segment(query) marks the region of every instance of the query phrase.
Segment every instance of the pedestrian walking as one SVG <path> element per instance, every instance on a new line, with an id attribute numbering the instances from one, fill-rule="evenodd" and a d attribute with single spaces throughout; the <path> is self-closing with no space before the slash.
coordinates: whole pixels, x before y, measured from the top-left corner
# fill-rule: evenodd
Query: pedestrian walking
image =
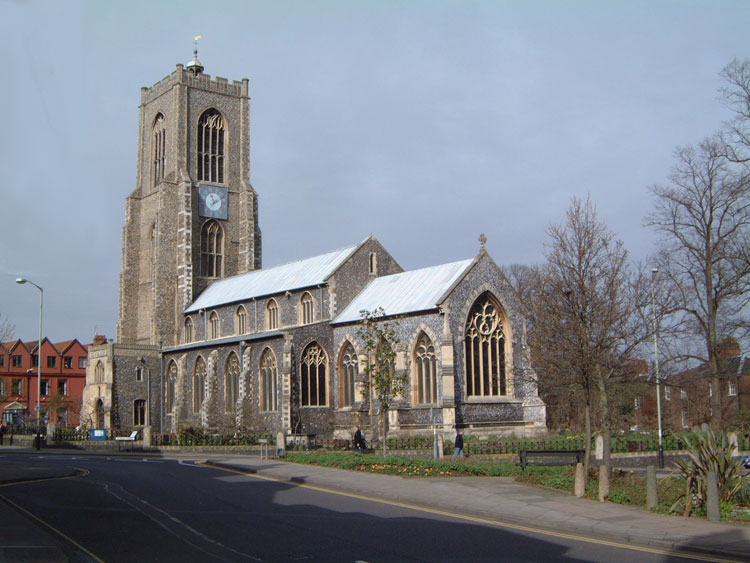
<path id="1" fill-rule="evenodd" d="M 459 430 L 457 433 L 455 440 L 455 450 L 453 455 L 450 461 L 454 461 L 460 456 L 462 460 L 466 457 L 463 450 L 464 446 L 463 439 L 464 430 Z"/>
<path id="2" fill-rule="evenodd" d="M 365 451 L 366 445 L 363 433 L 361 431 L 359 426 L 355 426 L 354 440 L 353 441 L 355 450 L 361 453 Z"/>
<path id="3" fill-rule="evenodd" d="M 4 436 L 7 430 L 6 425 L 5 427 L 4 423 L 0 422 L 0 446 L 2 446 L 4 442 Z"/>

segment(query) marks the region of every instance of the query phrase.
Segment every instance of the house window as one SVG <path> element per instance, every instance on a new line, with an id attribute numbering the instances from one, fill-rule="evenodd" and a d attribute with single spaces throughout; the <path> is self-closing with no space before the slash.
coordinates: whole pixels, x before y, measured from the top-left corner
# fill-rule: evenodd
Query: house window
<path id="1" fill-rule="evenodd" d="M 54 356 L 48 356 L 47 361 L 47 368 L 56 368 L 56 363 L 57 358 Z"/>
<path id="2" fill-rule="evenodd" d="M 0 367 L 4 367 L 5 361 L 5 356 L 1 355 L 0 356 Z"/>
<path id="3" fill-rule="evenodd" d="M 687 400 L 688 396 L 687 395 L 687 391 L 683 389 L 681 389 L 680 392 L 680 398 L 683 400 Z"/>
<path id="4" fill-rule="evenodd" d="M 301 324 L 309 324 L 313 322 L 314 301 L 312 296 L 309 292 L 305 292 L 301 299 Z"/>
<path id="5" fill-rule="evenodd" d="M 73 358 L 70 356 L 65 356 L 63 359 L 63 367 L 66 369 L 72 369 L 73 365 Z"/>
<path id="6" fill-rule="evenodd" d="M 378 274 L 377 273 L 377 254 L 373 252 L 369 254 L 369 274 L 374 275 Z"/>
<path id="7" fill-rule="evenodd" d="M 11 385 L 11 395 L 23 396 L 23 383 L 22 379 L 14 378 Z"/>
<path id="8" fill-rule="evenodd" d="M 86 369 L 87 363 L 87 358 L 85 357 L 79 357 L 79 361 L 78 363 L 79 369 Z"/>
<path id="9" fill-rule="evenodd" d="M 154 122 L 152 136 L 152 183 L 155 187 L 164 177 L 165 171 L 166 139 L 165 118 L 160 112 L 156 117 Z"/>
<path id="10" fill-rule="evenodd" d="M 47 379 L 41 379 L 40 384 L 40 392 L 42 396 L 49 396 L 50 386 L 49 380 Z"/>
<path id="11" fill-rule="evenodd" d="M 69 407 L 59 407 L 56 412 L 58 424 L 65 426 L 67 426 L 69 422 Z"/>
<path id="12" fill-rule="evenodd" d="M 13 355 L 12 358 L 12 367 L 23 367 L 22 355 Z"/>
<path id="13" fill-rule="evenodd" d="M 220 334 L 220 329 L 219 331 L 220 326 L 218 314 L 216 312 L 212 312 L 209 317 L 209 321 L 210 339 L 215 339 L 219 338 Z"/>
<path id="14" fill-rule="evenodd" d="M 358 360 L 354 349 L 351 343 L 347 342 L 342 351 L 339 369 L 339 407 L 350 407 L 355 403 L 354 392 L 354 385 L 356 376 L 358 372 Z"/>
<path id="15" fill-rule="evenodd" d="M 203 358 L 199 357 L 196 362 L 194 369 L 193 384 L 193 412 L 197 414 L 201 410 L 205 396 L 205 388 L 206 366 Z"/>
<path id="16" fill-rule="evenodd" d="M 177 377 L 177 365 L 173 360 L 169 366 L 167 376 L 166 401 L 166 412 L 171 413 L 174 407 L 175 393 L 175 385 Z"/>
<path id="17" fill-rule="evenodd" d="M 305 350 L 302 355 L 301 364 L 301 406 L 324 406 L 327 404 L 326 395 L 326 383 L 327 361 L 325 353 L 316 343 L 311 343 Z"/>
<path id="18" fill-rule="evenodd" d="M 104 381 L 104 367 L 101 361 L 99 361 L 96 366 L 95 369 L 95 383 L 103 383 Z"/>
<path id="19" fill-rule="evenodd" d="M 225 365 L 225 412 L 234 412 L 235 407 L 239 394 L 240 363 L 236 354 L 235 353 L 231 353 Z"/>
<path id="20" fill-rule="evenodd" d="M 278 306 L 275 300 L 271 299 L 268 303 L 266 309 L 266 326 L 267 330 L 274 330 L 278 329 L 279 323 L 279 317 Z"/>
<path id="21" fill-rule="evenodd" d="M 214 220 L 210 220 L 205 223 L 201 230 L 201 275 L 207 277 L 221 277 L 222 273 L 223 243 L 223 230 L 218 222 Z"/>
<path id="22" fill-rule="evenodd" d="M 247 313 L 244 306 L 239 306 L 236 312 L 236 334 L 240 335 L 247 333 Z"/>
<path id="23" fill-rule="evenodd" d="M 416 400 L 418 404 L 431 404 L 437 402 L 437 362 L 434 345 L 431 340 L 426 334 L 422 333 L 417 343 L 415 353 Z"/>
<path id="24" fill-rule="evenodd" d="M 671 399 L 671 387 L 667 386 L 666 385 L 664 392 L 665 399 L 666 401 L 670 401 Z"/>
<path id="25" fill-rule="evenodd" d="M 270 348 L 266 348 L 261 356 L 260 365 L 260 378 L 259 378 L 261 390 L 261 411 L 275 411 L 278 409 L 277 398 L 277 364 L 275 356 Z"/>
<path id="26" fill-rule="evenodd" d="M 687 408 L 683 408 L 681 411 L 681 423 L 683 427 L 689 427 L 688 410 Z"/>
<path id="27" fill-rule="evenodd" d="M 39 357 L 37 354 L 33 354 L 35 355 L 32 355 L 32 366 L 34 367 L 38 367 L 39 365 Z"/>
<path id="28" fill-rule="evenodd" d="M 737 394 L 737 385 L 735 381 L 729 381 L 728 384 L 728 396 L 736 396 Z"/>
<path id="29" fill-rule="evenodd" d="M 58 381 L 58 385 L 57 394 L 60 396 L 67 396 L 68 394 L 68 381 L 65 379 L 61 379 L 59 380 Z"/>
<path id="30" fill-rule="evenodd" d="M 193 322 L 191 318 L 187 317 L 184 324 L 184 342 L 185 344 L 189 343 L 193 341 Z"/>
<path id="31" fill-rule="evenodd" d="M 225 133 L 224 121 L 220 113 L 213 108 L 203 113 L 199 120 L 197 149 L 198 155 L 198 181 L 224 183 Z"/>
<path id="32" fill-rule="evenodd" d="M 141 399 L 134 400 L 133 415 L 133 422 L 134 426 L 142 426 L 146 424 L 146 404 L 145 400 Z"/>
<path id="33" fill-rule="evenodd" d="M 641 399 L 640 397 L 636 397 L 634 400 L 634 407 L 636 411 L 640 410 L 641 408 Z"/>
<path id="34" fill-rule="evenodd" d="M 486 293 L 474 304 L 469 314 L 465 329 L 465 335 L 466 393 L 468 397 L 483 397 L 507 395 L 505 365 L 505 341 L 502 323 L 499 312 L 499 308 Z"/>

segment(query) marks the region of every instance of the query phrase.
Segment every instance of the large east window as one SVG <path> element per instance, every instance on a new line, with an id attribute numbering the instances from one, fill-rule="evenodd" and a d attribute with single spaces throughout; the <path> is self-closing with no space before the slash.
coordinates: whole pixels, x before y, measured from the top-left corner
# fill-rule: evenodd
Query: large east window
<path id="1" fill-rule="evenodd" d="M 327 359 L 324 351 L 315 343 L 311 343 L 304 351 L 302 355 L 300 372 L 301 376 L 301 406 L 323 406 L 327 405 L 326 385 Z"/>
<path id="2" fill-rule="evenodd" d="M 492 300 L 488 294 L 484 294 L 474 304 L 469 314 L 465 328 L 465 335 L 466 393 L 467 397 L 490 397 L 507 395 L 505 365 L 505 340 L 502 321 L 498 305 Z"/>
<path id="3" fill-rule="evenodd" d="M 224 183 L 225 142 L 226 138 L 225 126 L 223 118 L 217 110 L 211 109 L 203 113 L 199 119 L 197 147 L 198 159 L 197 166 L 198 180 L 217 183 Z"/>
<path id="4" fill-rule="evenodd" d="M 201 230 L 201 275 L 205 277 L 221 277 L 222 273 L 223 245 L 223 230 L 219 223 L 213 219 L 205 223 Z"/>

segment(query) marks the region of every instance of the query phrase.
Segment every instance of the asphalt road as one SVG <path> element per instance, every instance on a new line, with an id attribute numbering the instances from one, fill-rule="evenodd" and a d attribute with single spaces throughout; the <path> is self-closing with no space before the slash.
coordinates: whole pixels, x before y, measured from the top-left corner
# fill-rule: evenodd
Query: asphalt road
<path id="1" fill-rule="evenodd" d="M 83 477 L 30 482 L 0 488 L 0 499 L 14 506 L 20 517 L 32 518 L 40 532 L 55 537 L 71 561 L 323 561 L 327 562 L 540 561 L 680 561 L 684 559 L 598 543 L 511 530 L 470 522 L 427 510 L 423 511 L 234 473 L 202 465 L 195 460 L 150 458 L 35 456 L 34 463 L 62 464 L 86 470 Z M 5 536 L 0 525 L 0 543 Z"/>

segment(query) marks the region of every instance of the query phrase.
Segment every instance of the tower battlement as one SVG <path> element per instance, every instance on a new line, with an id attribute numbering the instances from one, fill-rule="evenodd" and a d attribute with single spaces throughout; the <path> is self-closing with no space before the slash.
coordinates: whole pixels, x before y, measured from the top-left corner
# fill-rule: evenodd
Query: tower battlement
<path id="1" fill-rule="evenodd" d="M 145 104 L 160 96 L 178 84 L 183 84 L 210 92 L 232 96 L 249 97 L 249 81 L 246 77 L 240 81 L 233 81 L 229 83 L 228 79 L 216 76 L 213 80 L 210 75 L 203 73 L 196 75 L 185 69 L 182 64 L 177 64 L 175 71 L 150 87 L 141 87 L 141 103 Z"/>

